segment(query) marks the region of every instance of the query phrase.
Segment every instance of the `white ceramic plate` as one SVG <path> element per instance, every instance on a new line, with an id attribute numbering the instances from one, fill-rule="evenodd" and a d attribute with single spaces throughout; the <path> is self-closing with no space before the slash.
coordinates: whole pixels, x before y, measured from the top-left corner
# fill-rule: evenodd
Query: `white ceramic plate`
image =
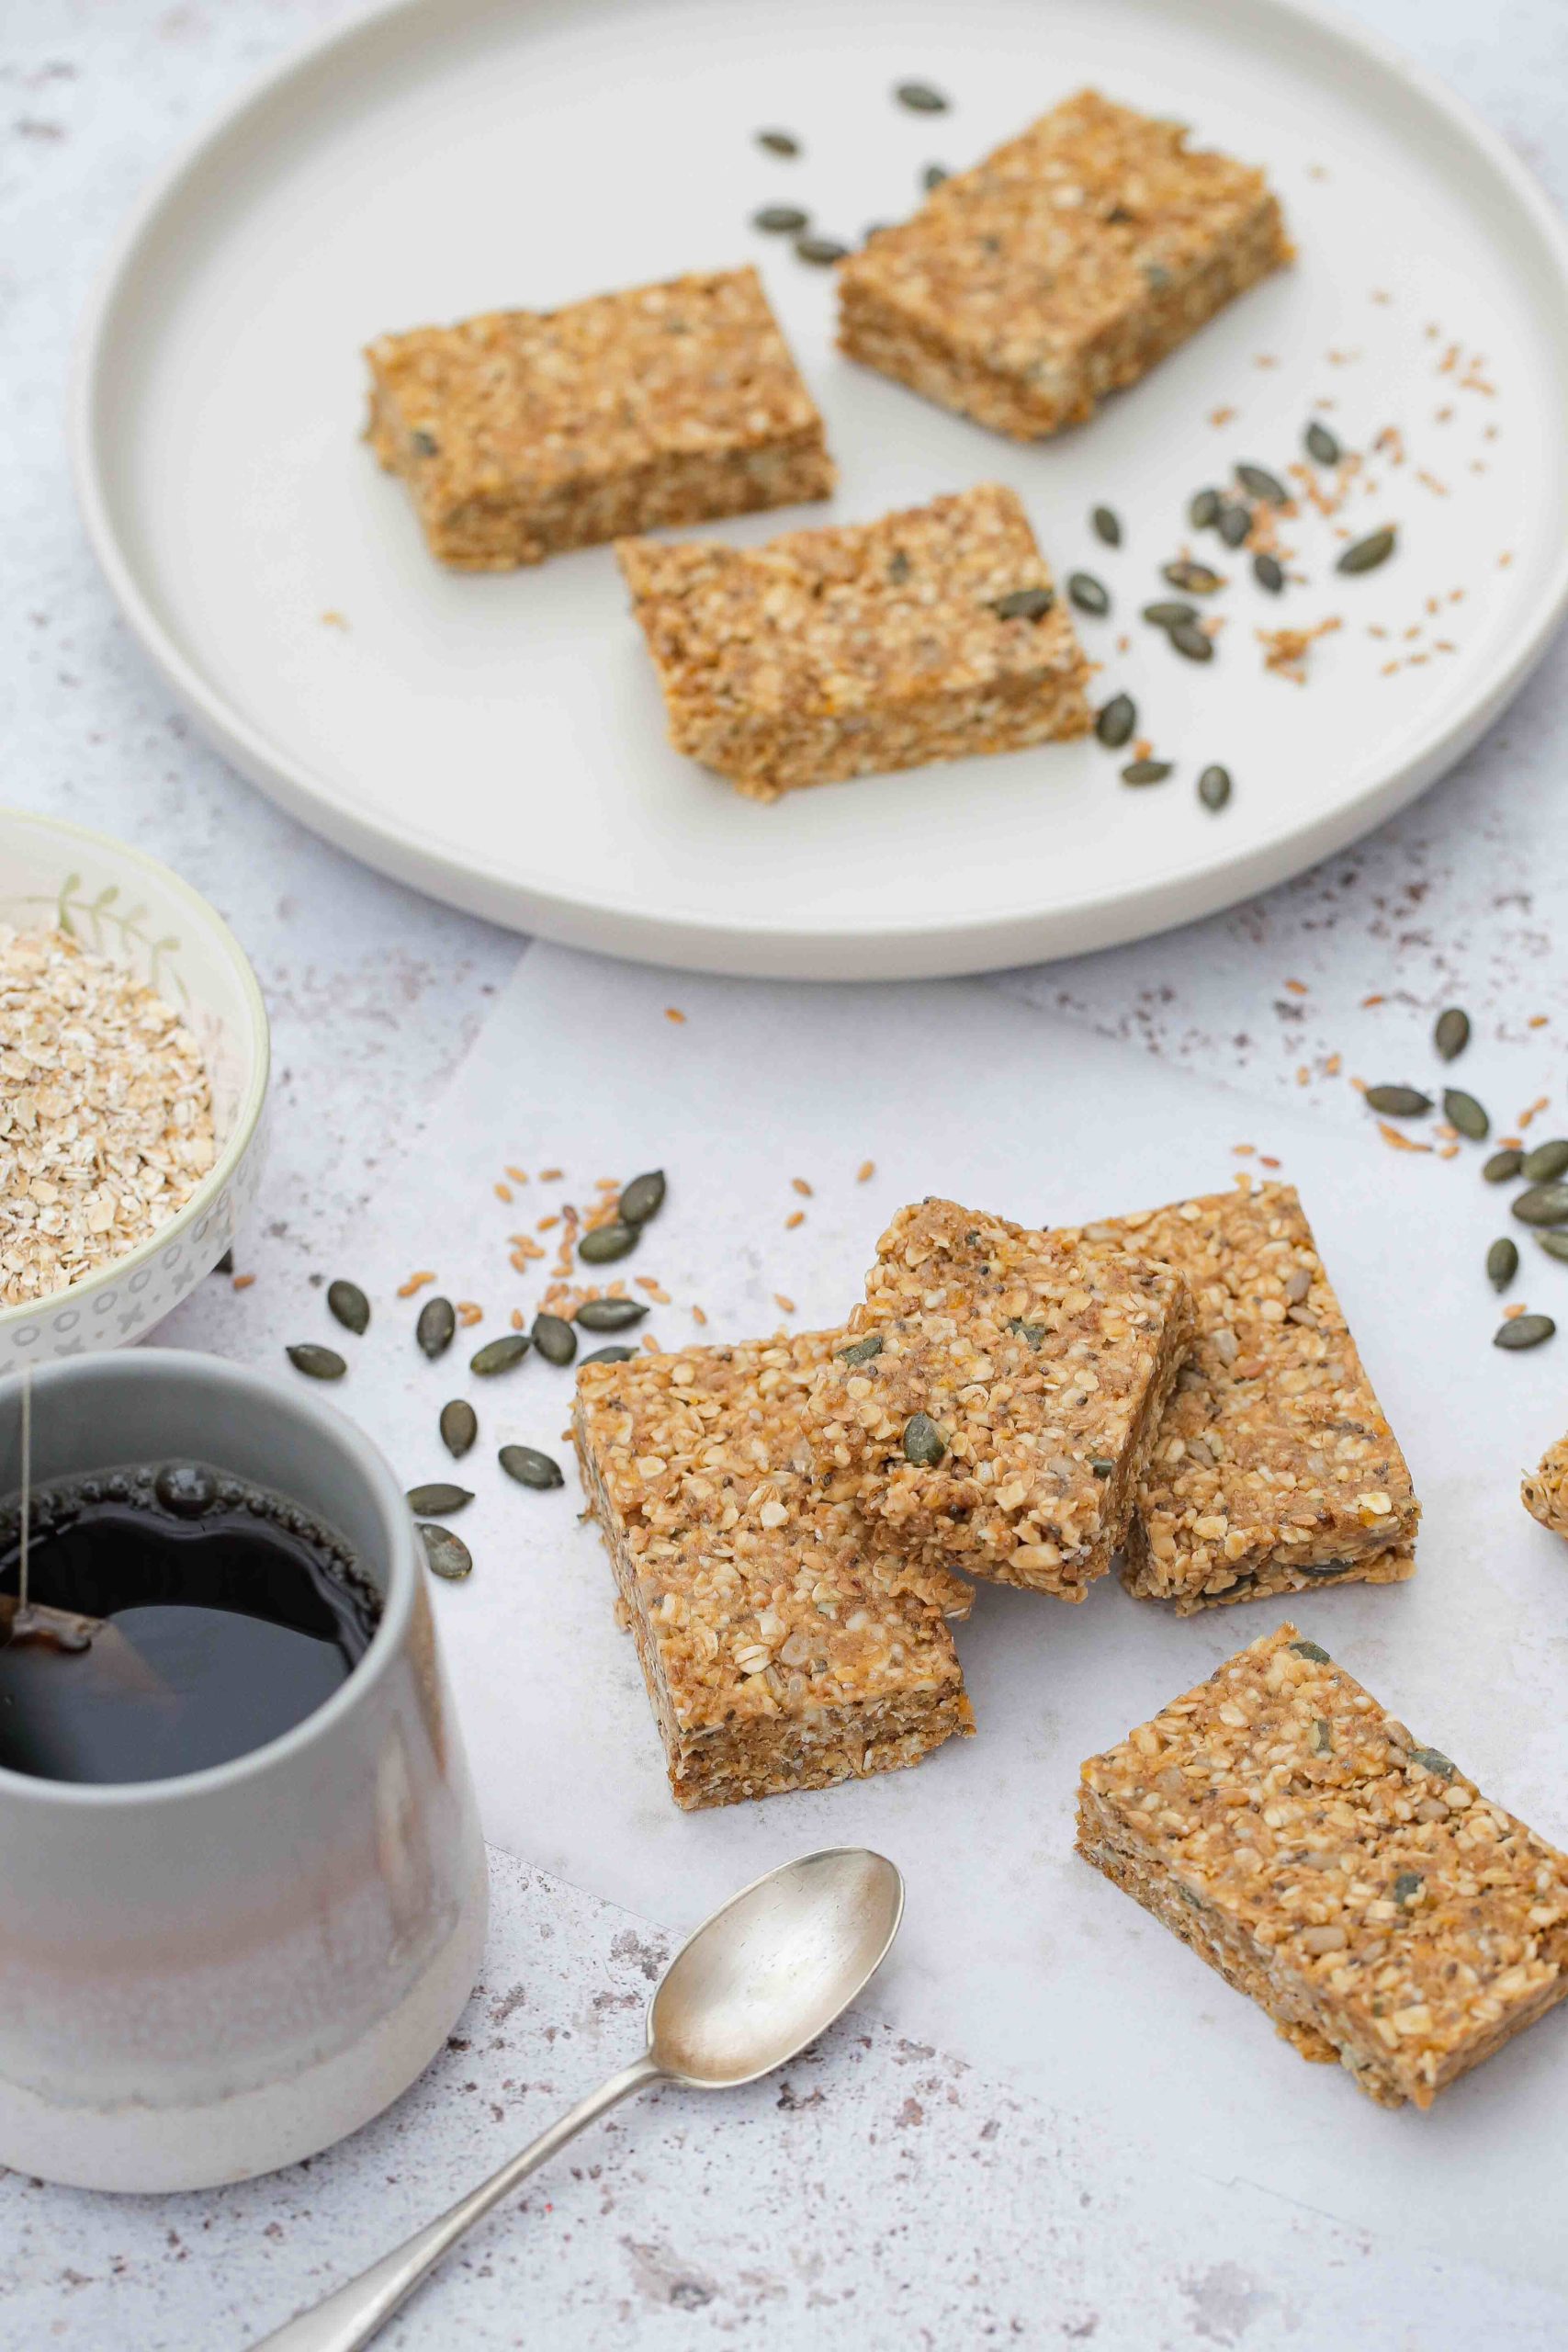
<path id="1" fill-rule="evenodd" d="M 1300 869 L 1408 800 L 1472 742 L 1536 661 L 1562 610 L 1568 576 L 1568 254 L 1558 220 L 1507 150 L 1453 98 L 1337 18 L 1287 0 L 448 0 L 386 10 L 321 44 L 240 103 L 154 192 L 129 232 L 86 331 L 74 423 L 81 492 L 99 558 L 146 650 L 234 763 L 307 821 L 387 871 L 475 910 L 562 941 L 734 973 L 886 978 L 975 969 L 1110 944 L 1198 915 Z M 660 696 L 606 548 L 509 576 L 446 576 L 425 557 L 402 491 L 360 447 L 363 344 L 375 334 L 509 304 L 533 305 L 754 257 L 823 407 L 843 478 L 835 505 L 716 526 L 739 542 L 810 520 L 861 517 L 995 476 L 1021 492 L 1058 572 L 1089 563 L 1115 594 L 1115 618 L 1083 632 L 1179 774 L 1158 791 L 1123 788 L 1112 756 L 1091 741 L 814 790 L 759 808 L 666 748 Z M 833 353 L 831 278 L 748 228 L 756 205 L 795 198 L 844 236 L 909 208 L 927 161 L 963 165 L 1080 84 L 1191 121 L 1200 139 L 1268 165 L 1302 254 L 1081 432 L 1024 449 L 934 408 Z M 1407 460 L 1380 457 L 1347 519 L 1358 532 L 1398 521 L 1398 560 L 1358 581 L 1333 575 L 1334 526 L 1315 517 L 1286 532 L 1312 581 L 1271 600 L 1233 558 L 1220 659 L 1197 669 L 1135 618 L 1183 538 L 1186 496 L 1243 458 L 1281 468 L 1321 400 L 1348 447 L 1397 427 Z M 1263 673 L 1255 629 L 1337 616 L 1305 689 Z M 934 119 L 897 108 L 889 85 L 917 74 L 953 94 L 954 111 Z M 1217 818 L 1196 802 L 1196 774 L 1215 760 L 1234 772 L 1234 802 Z M 807 142 L 793 164 L 761 153 L 750 134 L 777 122 Z M 1102 500 L 1126 518 L 1123 549 L 1099 548 L 1086 516 Z"/>

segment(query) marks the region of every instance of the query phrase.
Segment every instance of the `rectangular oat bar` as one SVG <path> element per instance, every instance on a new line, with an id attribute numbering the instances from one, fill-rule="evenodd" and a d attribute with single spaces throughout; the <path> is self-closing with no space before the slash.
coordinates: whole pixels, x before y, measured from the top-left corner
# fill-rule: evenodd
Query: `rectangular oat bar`
<path id="1" fill-rule="evenodd" d="M 1151 119 L 1087 90 L 1064 102 L 972 169 L 947 178 L 908 223 L 878 231 L 840 267 L 840 345 L 848 355 L 946 407 L 1022 440 L 1041 437 L 1086 420 L 1108 392 L 1134 383 L 1237 295 L 1292 257 L 1279 206 L 1260 173 L 1216 153 L 1188 150 L 1182 125 Z"/>
<path id="2" fill-rule="evenodd" d="M 674 747 L 728 777 L 745 797 L 769 801 L 794 788 L 1084 735 L 1090 725 L 1086 660 L 1016 493 L 994 482 L 864 525 L 793 532 L 757 548 L 629 540 L 617 552 L 660 679 Z"/>
<path id="3" fill-rule="evenodd" d="M 751 266 L 599 296 L 550 312 L 497 311 L 449 326 L 382 336 L 367 349 L 372 391 L 367 435 L 383 467 L 405 479 L 433 556 L 454 569 L 500 571 L 632 532 L 827 498 L 836 481 L 821 420 Z"/>
<path id="4" fill-rule="evenodd" d="M 581 1473 L 614 1570 L 662 1739 L 674 1801 L 686 1810 L 833 1783 L 914 1764 L 952 1736 L 972 1733 L 973 1718 L 945 1616 L 966 1613 L 971 1589 L 942 1567 L 901 1560 L 862 1520 L 845 1480 L 818 1467 L 805 1431 L 800 1401 L 812 1374 L 840 1334 L 815 1334 L 637 1357 L 619 1364 L 586 1364 L 579 1372 L 574 1431 Z"/>
<path id="5" fill-rule="evenodd" d="M 861 1508 L 907 1550 L 952 1562 L 972 1574 L 1080 1601 L 1122 1540 L 1141 1470 L 1191 1335 L 1191 1311 L 1183 1283 L 1167 1268 L 1107 1249 L 1089 1250 L 934 1198 L 901 1210 L 883 1238 L 847 1342 L 824 1363 L 810 1388 L 812 1431 L 820 1458 L 856 1476 Z"/>
<path id="6" fill-rule="evenodd" d="M 1262 2007 L 1306 2059 L 1341 2062 L 1378 2104 L 1429 2106 L 1437 2094 L 1568 1994 L 1568 1860 L 1489 1799 L 1445 1756 L 1418 1743 L 1317 1645 L 1287 1623 L 1232 1659 L 1118 1746 L 1082 1765 L 1077 1850 Z"/>
<path id="7" fill-rule="evenodd" d="M 1412 1576 L 1419 1510 L 1404 1459 L 1371 1388 L 1294 1187 L 1273 1183 L 1177 1203 L 1077 1229 L 1072 1238 L 1084 1247 L 1134 1251 L 1179 1272 L 1192 1295 L 1197 1332 L 1139 1483 L 1122 1575 L 1137 1597 L 1173 1600 L 1178 1613 L 1340 1581 L 1390 1582 Z"/>

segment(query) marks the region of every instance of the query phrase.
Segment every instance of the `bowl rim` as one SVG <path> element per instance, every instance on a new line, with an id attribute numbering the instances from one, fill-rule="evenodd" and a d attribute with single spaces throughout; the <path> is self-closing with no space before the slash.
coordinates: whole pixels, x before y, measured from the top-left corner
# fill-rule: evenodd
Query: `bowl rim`
<path id="1" fill-rule="evenodd" d="M 29 1320 L 49 1315 L 66 1303 L 75 1306 L 135 1272 L 200 1219 L 230 1181 L 254 1140 L 266 1096 L 270 1073 L 271 1046 L 268 1014 L 252 964 L 229 924 L 207 899 L 173 868 L 145 852 L 97 830 L 12 805 L 0 805 L 0 841 L 6 827 L 17 825 L 36 829 L 40 834 L 87 844 L 157 878 L 158 885 L 189 904 L 208 927 L 236 974 L 248 1019 L 251 1073 L 236 1114 L 234 1128 L 211 1168 L 182 1207 L 144 1241 L 75 1282 L 35 1299 L 0 1307 L 0 1340 Z"/>

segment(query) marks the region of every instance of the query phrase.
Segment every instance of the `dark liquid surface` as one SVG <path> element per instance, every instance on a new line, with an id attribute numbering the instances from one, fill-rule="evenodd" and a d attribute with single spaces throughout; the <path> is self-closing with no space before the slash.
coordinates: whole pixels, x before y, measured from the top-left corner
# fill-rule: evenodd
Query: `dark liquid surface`
<path id="1" fill-rule="evenodd" d="M 34 1776 L 76 1782 L 133 1782 L 184 1775 L 243 1756 L 277 1737 L 320 1707 L 352 1672 L 376 1629 L 380 1600 L 338 1536 L 284 1498 L 198 1464 L 182 1463 L 100 1473 L 56 1486 L 32 1498 L 28 1597 L 33 1605 L 107 1621 L 84 1649 L 64 1649 L 43 1629 L 0 1640 L 0 1767 Z M 0 1595 L 18 1592 L 19 1517 L 16 1503 L 0 1511 Z"/>

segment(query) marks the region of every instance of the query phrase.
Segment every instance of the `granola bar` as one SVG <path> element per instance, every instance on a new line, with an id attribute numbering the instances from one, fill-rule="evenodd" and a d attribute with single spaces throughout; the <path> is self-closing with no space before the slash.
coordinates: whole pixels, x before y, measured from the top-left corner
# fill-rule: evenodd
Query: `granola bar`
<path id="1" fill-rule="evenodd" d="M 1278 203 L 1260 173 L 1215 153 L 1188 150 L 1182 125 L 1148 118 L 1085 89 L 973 168 L 944 180 L 908 222 L 878 231 L 840 267 L 840 345 L 849 355 L 942 405 L 1021 439 L 1039 438 L 1087 419 L 1108 392 L 1134 383 L 1231 300 L 1292 256 Z"/>
<path id="2" fill-rule="evenodd" d="M 801 786 L 1083 735 L 1089 730 L 1088 665 L 1021 503 L 1010 489 L 992 483 L 865 525 L 791 533 L 756 548 L 630 540 L 617 551 L 666 700 L 671 743 L 731 780 L 745 797 L 767 800 Z"/>
<path id="3" fill-rule="evenodd" d="M 1521 1496 L 1527 1510 L 1544 1528 L 1568 1538 L 1568 1437 L 1548 1448 L 1536 1470 L 1526 1475 L 1521 1483 Z"/>
<path id="4" fill-rule="evenodd" d="M 882 1240 L 848 1340 L 822 1366 L 812 1385 L 810 1405 L 816 1442 L 824 1459 L 858 1476 L 861 1507 L 913 1555 L 952 1559 L 972 1574 L 1080 1601 L 1122 1540 L 1141 1471 L 1192 1332 L 1185 1283 L 1168 1269 L 1109 1250 L 1091 1250 L 933 1198 L 899 1211 Z"/>
<path id="5" fill-rule="evenodd" d="M 805 1430 L 800 1398 L 821 1359 L 841 1334 L 808 1334 L 585 1365 L 579 1372 L 574 1431 L 582 1477 L 608 1551 L 662 1739 L 674 1801 L 686 1810 L 814 1787 L 915 1764 L 950 1736 L 973 1732 L 973 1717 L 944 1615 L 966 1612 L 971 1589 L 943 1568 L 901 1560 L 865 1526 L 845 1480 L 818 1471 Z"/>
<path id="6" fill-rule="evenodd" d="M 382 336 L 367 349 L 372 388 L 367 436 L 384 468 L 405 478 L 433 556 L 458 570 L 503 571 L 628 533 L 828 497 L 836 481 L 820 419 L 753 270 L 750 266 L 597 297 L 552 312 L 492 311 L 452 326 Z"/>
<path id="7" fill-rule="evenodd" d="M 1568 1859 L 1479 1792 L 1445 1755 L 1418 1743 L 1317 1645 L 1287 1623 L 1230 1660 L 1122 1743 L 1082 1765 L 1077 1849 L 1266 2010 L 1306 2059 L 1341 2062 L 1378 2104 L 1429 2106 L 1436 2094 L 1568 1995 Z"/>
<path id="8" fill-rule="evenodd" d="M 1140 1484 L 1126 1542 L 1123 1581 L 1135 1596 L 1173 1600 L 1178 1613 L 1340 1581 L 1393 1582 L 1411 1576 L 1419 1511 L 1404 1457 L 1371 1386 L 1293 1186 L 1275 1184 L 1184 1201 L 1078 1229 L 1073 1238 L 1085 1247 L 1136 1251 L 1183 1274 L 1196 1307 L 1196 1340 L 1164 1416 Z"/>

